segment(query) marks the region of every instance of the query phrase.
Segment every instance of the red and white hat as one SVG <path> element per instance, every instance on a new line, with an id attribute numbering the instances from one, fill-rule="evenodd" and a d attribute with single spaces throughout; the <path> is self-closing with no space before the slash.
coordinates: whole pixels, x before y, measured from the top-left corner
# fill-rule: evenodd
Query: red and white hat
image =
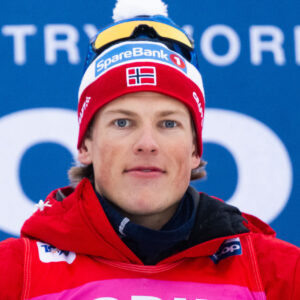
<path id="1" fill-rule="evenodd" d="M 191 113 L 196 130 L 197 136 L 198 151 L 200 156 L 202 155 L 202 133 L 205 103 L 202 79 L 201 75 L 195 66 L 190 63 L 178 53 L 171 50 L 162 43 L 147 41 L 129 41 L 119 43 L 110 47 L 101 53 L 89 66 L 85 72 L 80 86 L 78 98 L 78 111 L 79 129 L 78 148 L 80 147 L 86 131 L 90 122 L 97 111 L 106 104 L 125 94 L 143 91 L 150 91 L 164 94 L 174 98 L 180 101 L 186 105 Z"/>

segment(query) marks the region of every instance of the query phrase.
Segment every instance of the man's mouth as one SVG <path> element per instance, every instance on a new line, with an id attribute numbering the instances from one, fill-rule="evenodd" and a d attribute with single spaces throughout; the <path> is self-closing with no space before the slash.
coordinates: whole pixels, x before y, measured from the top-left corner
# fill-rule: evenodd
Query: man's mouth
<path id="1" fill-rule="evenodd" d="M 166 173 L 165 171 L 160 168 L 153 166 L 137 166 L 135 167 L 129 168 L 124 171 L 126 173 L 158 173 Z"/>

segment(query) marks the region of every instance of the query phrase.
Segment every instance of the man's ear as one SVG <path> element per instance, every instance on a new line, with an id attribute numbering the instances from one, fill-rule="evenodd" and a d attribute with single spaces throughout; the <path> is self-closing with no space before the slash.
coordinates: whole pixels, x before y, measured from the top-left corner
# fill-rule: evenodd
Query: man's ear
<path id="1" fill-rule="evenodd" d="M 79 162 L 85 165 L 90 165 L 92 162 L 91 144 L 89 139 L 85 138 L 82 143 L 78 151 L 78 158 Z"/>
<path id="2" fill-rule="evenodd" d="M 197 152 L 196 150 L 192 155 L 192 169 L 198 168 L 200 164 L 201 160 L 201 159 L 198 153 Z"/>
<path id="3" fill-rule="evenodd" d="M 196 142 L 194 141 L 193 145 L 192 160 L 192 169 L 198 168 L 200 164 L 201 160 L 201 158 L 198 153 L 197 146 Z"/>

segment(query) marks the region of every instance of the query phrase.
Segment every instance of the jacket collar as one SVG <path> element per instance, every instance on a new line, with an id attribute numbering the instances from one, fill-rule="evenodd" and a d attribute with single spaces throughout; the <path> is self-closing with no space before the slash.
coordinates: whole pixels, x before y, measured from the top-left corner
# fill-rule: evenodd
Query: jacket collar
<path id="1" fill-rule="evenodd" d="M 59 190 L 65 195 L 68 194 L 62 201 L 57 201 L 56 197 L 58 190 L 53 191 L 46 199 L 51 206 L 47 206 L 41 211 L 35 212 L 24 224 L 21 230 L 21 236 L 38 240 L 52 245 L 62 250 L 71 251 L 81 254 L 100 257 L 112 261 L 116 261 L 126 263 L 143 264 L 139 258 L 130 250 L 120 238 L 111 225 L 97 197 L 91 184 L 88 179 L 83 179 L 74 191 L 68 187 Z M 183 250 L 159 263 L 178 261 L 186 257 L 210 256 L 216 252 L 225 239 L 248 233 L 231 231 L 222 236 L 217 236 L 211 235 L 210 239 L 201 241 L 202 235 L 200 234 L 203 229 L 203 221 L 201 216 L 207 216 L 206 220 L 208 228 L 218 226 L 218 220 L 222 220 L 222 216 L 221 211 L 219 216 L 207 215 L 201 205 L 207 205 L 204 203 L 213 198 L 206 198 L 194 191 L 194 201 L 199 203 L 198 210 L 198 220 L 189 243 Z M 225 205 L 226 217 L 230 218 L 230 214 L 226 209 L 228 205 L 217 200 L 216 199 L 213 206 L 220 204 Z"/>

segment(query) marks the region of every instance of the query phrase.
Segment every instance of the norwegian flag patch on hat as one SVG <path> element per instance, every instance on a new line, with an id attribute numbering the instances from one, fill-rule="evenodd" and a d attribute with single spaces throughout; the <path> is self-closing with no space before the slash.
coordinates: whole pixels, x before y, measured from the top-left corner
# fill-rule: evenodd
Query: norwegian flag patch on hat
<path id="1" fill-rule="evenodd" d="M 155 67 L 143 66 L 139 67 L 135 67 L 127 68 L 126 70 L 127 86 L 131 86 L 150 85 L 156 85 L 156 71 Z"/>

